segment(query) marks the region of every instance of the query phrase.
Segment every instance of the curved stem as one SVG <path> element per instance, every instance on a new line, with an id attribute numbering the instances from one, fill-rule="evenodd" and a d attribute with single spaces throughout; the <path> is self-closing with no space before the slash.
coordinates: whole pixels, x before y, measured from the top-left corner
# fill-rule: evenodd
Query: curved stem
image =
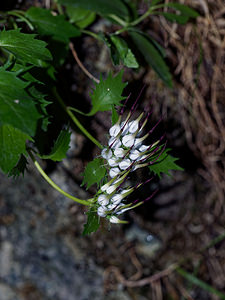
<path id="1" fill-rule="evenodd" d="M 81 32 L 91 36 L 96 39 L 102 42 L 102 38 L 97 34 L 88 30 L 84 29 L 81 29 Z"/>
<path id="2" fill-rule="evenodd" d="M 68 114 L 72 120 L 83 133 L 98 147 L 101 149 L 103 149 L 103 146 L 88 132 L 79 121 L 69 108 L 66 108 L 66 110 Z"/>
<path id="3" fill-rule="evenodd" d="M 34 163 L 35 166 L 40 173 L 47 182 L 56 190 L 68 198 L 69 198 L 78 203 L 88 206 L 92 204 L 91 201 L 94 199 L 92 198 L 88 200 L 83 200 L 75 197 L 64 191 L 50 179 L 50 177 L 46 174 L 37 161 L 29 150 L 27 150 L 31 158 Z"/>
<path id="4" fill-rule="evenodd" d="M 113 14 L 110 14 L 107 16 L 114 20 L 119 24 L 124 27 L 126 27 L 128 25 L 127 22 L 126 22 L 117 16 Z"/>
<path id="5" fill-rule="evenodd" d="M 31 31 L 32 30 L 33 32 L 34 28 L 34 27 L 31 23 L 24 15 L 22 11 L 10 11 L 6 14 L 17 17 L 19 18 L 27 24 Z"/>
<path id="6" fill-rule="evenodd" d="M 87 131 L 76 117 L 68 107 L 67 108 L 60 96 L 56 90 L 56 88 L 53 88 L 53 93 L 60 104 L 66 112 L 70 117 L 71 119 L 76 125 L 83 133 L 86 137 L 90 139 L 95 145 L 101 149 L 103 149 L 103 146 Z"/>
<path id="7" fill-rule="evenodd" d="M 78 57 L 77 53 L 72 43 L 69 43 L 69 46 L 74 58 L 79 66 L 86 75 L 91 79 L 97 83 L 101 82 L 98 80 L 100 79 L 98 79 L 91 74 L 84 66 Z"/>

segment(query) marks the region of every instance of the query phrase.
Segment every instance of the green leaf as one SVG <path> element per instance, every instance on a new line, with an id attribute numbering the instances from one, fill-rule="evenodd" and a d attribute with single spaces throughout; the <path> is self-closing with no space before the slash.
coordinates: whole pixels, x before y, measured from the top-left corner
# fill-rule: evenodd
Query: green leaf
<path id="1" fill-rule="evenodd" d="M 64 16 L 62 15 L 58 15 L 54 16 L 51 12 L 52 11 L 45 9 L 36 7 L 32 7 L 26 12 L 26 16 L 32 23 L 36 28 L 39 34 L 42 35 L 51 36 L 53 40 L 59 41 L 61 42 L 68 43 L 70 38 L 79 36 L 81 34 L 80 30 L 76 28 L 71 24 L 67 21 L 66 21 Z"/>
<path id="2" fill-rule="evenodd" d="M 117 36 L 113 35 L 110 38 L 113 43 L 115 46 L 119 54 L 119 56 L 122 61 L 124 65 L 130 68 L 138 68 L 139 66 L 135 57 L 131 50 L 128 46 L 126 42 L 121 38 Z"/>
<path id="3" fill-rule="evenodd" d="M 138 49 L 142 54 L 147 63 L 151 66 L 168 87 L 172 87 L 172 77 L 169 71 L 168 67 L 165 62 L 158 50 L 155 47 L 148 38 L 138 32 L 134 31 L 129 31 L 130 35 L 132 39 L 136 45 Z"/>
<path id="4" fill-rule="evenodd" d="M 126 17 L 128 16 L 128 12 L 127 8 L 124 3 L 120 0 L 112 0 L 114 1 L 103 0 L 58 0 L 58 4 L 59 3 L 66 6 L 71 6 L 76 8 L 80 8 L 93 11 L 102 15 L 107 15 L 112 14 L 116 15 L 120 17 Z"/>
<path id="5" fill-rule="evenodd" d="M 56 141 L 55 142 L 50 154 L 46 155 L 39 155 L 41 158 L 46 159 L 50 159 L 54 161 L 60 161 L 66 157 L 66 154 L 69 148 L 70 138 L 71 134 L 72 133 L 67 130 L 61 130 L 61 131 Z"/>
<path id="6" fill-rule="evenodd" d="M 166 7 L 170 7 L 176 10 L 180 11 L 181 14 L 185 16 L 195 18 L 199 16 L 199 13 L 193 9 L 185 5 L 179 3 L 175 3 L 171 2 L 172 3 L 167 3 L 163 5 Z"/>
<path id="7" fill-rule="evenodd" d="M 150 4 L 150 6 L 153 6 L 157 4 L 163 0 L 152 0 Z"/>
<path id="8" fill-rule="evenodd" d="M 213 287 L 203 281 L 199 279 L 193 275 L 187 272 L 182 268 L 177 268 L 176 271 L 182 276 L 190 282 L 195 285 L 196 285 L 206 291 L 215 295 L 219 297 L 220 299 L 225 300 L 225 294 L 219 291 Z"/>
<path id="9" fill-rule="evenodd" d="M 157 12 L 157 14 L 159 14 L 163 16 L 168 20 L 172 22 L 175 22 L 181 24 L 186 24 L 188 22 L 189 18 L 188 16 L 184 15 L 179 15 L 171 13 L 161 12 Z"/>
<path id="10" fill-rule="evenodd" d="M 14 178 L 19 177 L 21 174 L 24 175 L 24 173 L 27 168 L 28 161 L 27 161 L 26 157 L 22 154 L 20 157 L 20 158 L 18 162 L 15 167 L 11 170 L 9 171 L 8 176 L 9 177 L 13 176 L 12 177 Z"/>
<path id="11" fill-rule="evenodd" d="M 178 160 L 178 159 L 166 153 L 171 149 L 166 149 L 160 156 L 158 160 L 153 164 L 149 166 L 150 171 L 152 171 L 161 178 L 161 173 L 164 173 L 170 176 L 171 174 L 168 172 L 171 170 L 178 170 L 183 171 L 184 169 L 179 166 L 174 162 Z"/>
<path id="12" fill-rule="evenodd" d="M 15 72 L 6 71 L 2 68 L 0 68 L 0 126 L 4 124 L 10 124 L 16 128 L 32 136 L 34 136 L 36 129 L 38 119 L 41 117 L 36 108 L 33 100 L 24 89 L 30 84 L 17 77 Z"/>
<path id="13" fill-rule="evenodd" d="M 35 39 L 36 34 L 25 34 L 20 32 L 20 28 L 15 30 L 10 30 L 6 31 L 4 30 L 0 32 L 0 47 L 2 47 L 14 55 L 18 59 L 23 63 L 27 63 L 32 64 L 38 66 L 43 66 L 43 61 L 47 61 L 52 59 L 51 53 L 49 51 L 46 47 L 47 44 L 43 41 Z"/>
<path id="14" fill-rule="evenodd" d="M 21 154 L 26 154 L 26 140 L 32 140 L 28 135 L 24 133 L 10 125 L 5 124 L 1 126 L 0 127 L 0 147 L 1 151 L 0 160 L 0 168 L 1 168 L 3 172 L 8 173 L 17 163 L 20 158 Z"/>
<path id="15" fill-rule="evenodd" d="M 98 184 L 106 174 L 106 169 L 104 166 L 104 160 L 101 158 L 95 158 L 94 160 L 88 163 L 83 174 L 84 178 L 83 179 L 82 186 L 86 184 L 87 188 L 87 189 L 92 185 L 96 183 Z"/>
<path id="16" fill-rule="evenodd" d="M 41 112 L 42 117 L 41 115 L 40 121 L 42 122 L 41 126 L 42 130 L 47 131 L 47 128 L 50 123 L 49 118 L 50 120 L 50 117 L 46 109 L 47 106 L 53 103 L 51 102 L 46 100 L 45 97 L 47 95 L 45 95 L 41 92 L 34 86 L 32 86 L 28 88 L 30 95 L 34 98 L 35 98 L 38 103 L 39 112 L 40 110 Z"/>
<path id="17" fill-rule="evenodd" d="M 91 112 L 86 115 L 90 116 L 94 115 L 96 112 L 100 111 L 104 111 L 111 110 L 111 106 L 114 105 L 121 105 L 120 101 L 124 99 L 126 97 L 121 96 L 121 95 L 126 84 L 122 82 L 123 71 L 119 72 L 114 78 L 110 72 L 107 78 L 108 79 L 103 80 L 101 76 L 100 81 L 100 83 L 95 85 L 95 88 L 90 96 L 92 100 L 92 107 Z"/>
<path id="18" fill-rule="evenodd" d="M 84 28 L 88 26 L 92 23 L 93 23 L 96 17 L 96 16 L 95 12 L 92 12 L 88 10 L 80 8 L 76 8 L 71 6 L 67 6 L 66 9 L 66 11 L 69 17 L 70 21 L 70 22 L 75 23 L 78 27 L 83 29 Z"/>
<path id="19" fill-rule="evenodd" d="M 100 221 L 98 216 L 96 212 L 95 213 L 94 208 L 91 208 L 87 213 L 88 217 L 87 222 L 84 226 L 84 229 L 82 235 L 90 235 L 92 233 L 97 231 L 100 225 Z"/>

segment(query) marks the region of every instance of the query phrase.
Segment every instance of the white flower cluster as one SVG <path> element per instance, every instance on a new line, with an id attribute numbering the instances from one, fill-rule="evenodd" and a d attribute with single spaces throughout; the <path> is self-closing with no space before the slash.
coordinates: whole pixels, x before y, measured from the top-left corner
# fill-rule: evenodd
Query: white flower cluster
<path id="1" fill-rule="evenodd" d="M 143 113 L 135 120 L 129 121 L 132 113 L 129 113 L 125 121 L 121 122 L 121 117 L 119 117 L 117 123 L 110 128 L 109 133 L 110 136 L 107 147 L 103 149 L 101 155 L 107 162 L 109 169 L 109 175 L 112 179 L 108 183 L 101 187 L 101 192 L 97 198 L 97 202 L 98 206 L 97 210 L 97 214 L 102 217 L 106 217 L 107 216 L 112 223 L 119 223 L 123 222 L 116 217 L 125 211 L 134 208 L 142 203 L 135 204 L 133 203 L 127 204 L 125 201 L 127 196 L 142 184 L 135 187 L 125 188 L 127 189 L 121 188 L 129 173 L 137 169 L 148 165 L 147 159 L 154 154 L 157 149 L 156 145 L 159 141 L 149 146 L 143 145 L 142 142 L 148 137 L 149 133 L 148 133 L 142 137 L 140 137 L 142 131 L 146 123 L 148 118 L 144 119 L 140 125 Z"/>

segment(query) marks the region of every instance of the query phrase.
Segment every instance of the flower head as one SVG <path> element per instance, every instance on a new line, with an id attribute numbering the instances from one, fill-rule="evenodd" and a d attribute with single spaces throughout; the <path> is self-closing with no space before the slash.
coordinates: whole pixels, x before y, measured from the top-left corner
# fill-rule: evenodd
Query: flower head
<path id="1" fill-rule="evenodd" d="M 165 149 L 165 145 L 160 145 L 160 141 L 165 137 L 163 136 L 157 141 L 149 145 L 142 144 L 154 130 L 161 120 L 152 128 L 144 134 L 142 133 L 147 126 L 150 113 L 141 113 L 136 119 L 132 119 L 133 114 L 137 106 L 137 101 L 136 101 L 124 121 L 123 119 L 123 110 L 116 123 L 109 130 L 109 136 L 108 145 L 102 150 L 101 155 L 106 161 L 108 168 L 109 182 L 102 186 L 97 197 L 97 214 L 101 217 L 107 217 L 111 223 L 119 223 L 124 222 L 117 217 L 126 211 L 143 204 L 145 202 L 137 200 L 131 203 L 126 199 L 130 194 L 145 183 L 149 182 L 152 178 L 149 179 L 143 183 L 140 183 L 133 187 L 124 187 L 124 183 L 127 182 L 128 175 L 138 169 L 148 166 L 158 159 L 161 154 Z M 147 199 L 151 199 L 150 195 Z"/>

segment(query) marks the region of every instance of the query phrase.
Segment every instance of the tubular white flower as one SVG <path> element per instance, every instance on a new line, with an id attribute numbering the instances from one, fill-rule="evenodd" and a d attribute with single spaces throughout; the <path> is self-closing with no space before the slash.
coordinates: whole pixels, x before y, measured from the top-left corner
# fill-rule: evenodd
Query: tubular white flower
<path id="1" fill-rule="evenodd" d="M 114 149 L 120 147 L 121 146 L 121 142 L 119 138 L 113 137 L 111 137 L 108 142 L 108 145 Z"/>
<path id="2" fill-rule="evenodd" d="M 128 134 L 130 135 L 125 135 L 122 139 L 122 144 L 126 147 L 131 147 L 133 146 L 135 141 L 135 136 L 137 135 L 133 134 Z"/>
<path id="3" fill-rule="evenodd" d="M 110 200 L 112 204 L 116 205 L 121 204 L 119 203 L 123 200 L 124 196 L 121 194 L 115 194 Z"/>
<path id="4" fill-rule="evenodd" d="M 129 153 L 129 158 L 134 161 L 139 159 L 141 154 L 139 151 L 135 149 L 136 150 L 131 150 L 130 155 Z"/>
<path id="5" fill-rule="evenodd" d="M 118 166 L 118 162 L 119 163 L 117 159 L 118 158 L 113 157 L 109 159 L 108 162 L 109 166 L 114 167 Z"/>
<path id="6" fill-rule="evenodd" d="M 115 184 L 110 186 L 106 189 L 106 193 L 108 194 L 112 194 L 117 188 L 117 185 Z"/>
<path id="7" fill-rule="evenodd" d="M 130 168 L 131 163 L 132 163 L 130 159 L 126 158 L 119 163 L 119 168 L 122 170 L 126 170 L 129 166 Z"/>
<path id="8" fill-rule="evenodd" d="M 117 167 L 113 168 L 111 168 L 109 172 L 109 176 L 112 178 L 116 177 L 120 172 L 121 174 L 121 170 Z"/>
<path id="9" fill-rule="evenodd" d="M 99 206 L 101 207 L 98 207 L 97 212 L 98 215 L 102 217 L 105 217 L 107 214 L 107 208 L 103 206 Z"/>
<path id="10" fill-rule="evenodd" d="M 109 199 L 106 195 L 102 194 L 103 195 L 99 195 L 98 199 L 97 197 L 97 201 L 100 205 L 104 206 L 108 204 L 109 203 Z"/>
<path id="11" fill-rule="evenodd" d="M 125 157 L 123 156 L 125 155 L 127 151 L 122 148 L 119 147 L 114 150 L 114 155 L 119 158 Z"/>
<path id="12" fill-rule="evenodd" d="M 137 146 L 141 146 L 142 141 L 146 139 L 149 135 L 148 132 L 146 135 L 140 138 L 136 138 L 134 142 L 134 146 L 137 147 Z"/>
<path id="13" fill-rule="evenodd" d="M 102 157 L 107 160 L 111 158 L 112 156 L 112 151 L 108 148 L 104 148 L 101 153 Z"/>
<path id="14" fill-rule="evenodd" d="M 121 130 L 120 125 L 118 124 L 116 124 L 110 128 L 109 133 L 111 137 L 116 137 Z"/>
<path id="15" fill-rule="evenodd" d="M 119 204 L 111 203 L 110 203 L 107 207 L 108 210 L 112 210 Z"/>
<path id="16" fill-rule="evenodd" d="M 149 150 L 149 146 L 145 145 L 141 145 L 138 150 L 141 152 L 143 152 L 147 151 L 148 148 Z"/>
<path id="17" fill-rule="evenodd" d="M 115 216 L 111 216 L 109 219 L 110 222 L 113 223 L 121 223 L 120 220 L 121 219 L 119 219 Z"/>

